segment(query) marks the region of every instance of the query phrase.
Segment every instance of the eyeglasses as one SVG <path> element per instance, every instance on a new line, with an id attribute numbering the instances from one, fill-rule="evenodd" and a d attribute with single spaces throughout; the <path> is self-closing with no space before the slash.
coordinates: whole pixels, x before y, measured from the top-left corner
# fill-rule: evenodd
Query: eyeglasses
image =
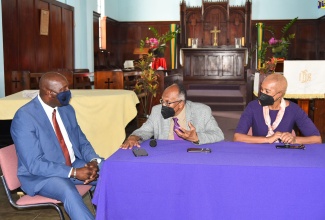
<path id="1" fill-rule="evenodd" d="M 172 102 L 164 102 L 163 99 L 160 99 L 160 102 L 162 105 L 169 106 L 174 103 L 179 103 L 184 100 L 180 100 Z"/>

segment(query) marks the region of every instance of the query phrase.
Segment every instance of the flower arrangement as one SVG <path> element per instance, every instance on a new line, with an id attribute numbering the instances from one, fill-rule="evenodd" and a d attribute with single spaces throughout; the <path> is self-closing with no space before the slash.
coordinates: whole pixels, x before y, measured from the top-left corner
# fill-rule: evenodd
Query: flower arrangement
<path id="1" fill-rule="evenodd" d="M 268 61 L 264 62 L 260 68 L 259 69 L 259 73 L 263 74 L 270 73 L 274 73 L 275 71 L 276 66 L 278 61 L 278 59 L 273 57 L 274 58 L 272 58 Z"/>
<path id="2" fill-rule="evenodd" d="M 148 38 L 150 37 L 146 37 L 145 40 L 141 40 L 140 43 L 140 48 L 149 47 L 150 51 L 151 52 L 155 55 L 153 56 L 158 56 L 164 54 L 165 49 L 166 47 L 166 43 L 176 37 L 177 33 L 178 34 L 180 30 L 178 27 L 175 31 L 170 31 L 170 30 L 164 34 L 160 35 L 157 30 L 153 27 L 149 27 L 149 30 L 153 33 L 154 37 Z"/>
<path id="3" fill-rule="evenodd" d="M 177 36 L 175 35 L 180 31 L 177 28 L 176 31 L 169 31 L 163 35 L 159 35 L 158 31 L 153 27 L 149 27 L 149 30 L 153 33 L 154 37 L 151 38 L 147 37 L 143 40 L 140 41 L 140 48 L 149 47 L 149 53 L 142 58 L 135 62 L 135 67 L 141 70 L 141 74 L 139 79 L 137 81 L 134 91 L 138 95 L 142 110 L 143 116 L 149 116 L 153 103 L 154 99 L 157 95 L 159 83 L 158 80 L 159 75 L 156 72 L 152 67 L 151 63 L 154 62 L 156 57 L 164 53 L 166 47 L 166 43 Z"/>
<path id="4" fill-rule="evenodd" d="M 286 59 L 288 54 L 288 50 L 290 43 L 291 40 L 295 38 L 295 33 L 286 35 L 288 31 L 297 20 L 299 18 L 297 17 L 293 19 L 281 29 L 282 34 L 281 38 L 278 39 L 274 37 L 275 33 L 273 27 L 268 26 L 264 27 L 264 30 L 269 31 L 272 35 L 272 36 L 267 42 L 263 41 L 261 45 L 261 49 L 258 52 L 258 57 L 261 61 L 262 65 L 259 71 L 265 73 L 270 72 L 274 72 L 277 63 L 279 59 Z M 272 55 L 272 57 L 267 59 L 266 55 L 269 50 L 271 51 Z"/>

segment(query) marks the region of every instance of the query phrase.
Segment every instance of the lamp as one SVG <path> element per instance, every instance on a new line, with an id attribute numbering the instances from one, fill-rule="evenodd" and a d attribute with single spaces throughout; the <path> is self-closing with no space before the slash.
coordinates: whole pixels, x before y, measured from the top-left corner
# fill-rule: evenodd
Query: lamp
<path id="1" fill-rule="evenodd" d="M 135 48 L 133 52 L 133 54 L 138 54 L 140 59 L 144 56 L 142 55 L 148 54 L 149 50 L 149 48 Z"/>

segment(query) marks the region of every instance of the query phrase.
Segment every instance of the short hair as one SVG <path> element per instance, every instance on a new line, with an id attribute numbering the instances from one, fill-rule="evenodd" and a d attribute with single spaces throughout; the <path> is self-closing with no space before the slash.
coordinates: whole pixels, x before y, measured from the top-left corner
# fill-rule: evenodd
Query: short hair
<path id="1" fill-rule="evenodd" d="M 279 89 L 279 91 L 282 91 L 284 95 L 286 93 L 287 87 L 288 84 L 286 78 L 282 75 L 284 74 L 278 73 L 273 73 L 266 77 L 264 81 L 268 82 L 266 81 L 275 82 L 277 85 L 277 89 Z"/>
<path id="2" fill-rule="evenodd" d="M 186 99 L 187 94 L 186 93 L 185 86 L 184 88 L 183 84 L 177 83 L 178 82 L 174 83 L 171 85 L 176 85 L 178 89 L 179 94 L 178 98 L 179 96 L 179 99 L 185 101 Z"/>

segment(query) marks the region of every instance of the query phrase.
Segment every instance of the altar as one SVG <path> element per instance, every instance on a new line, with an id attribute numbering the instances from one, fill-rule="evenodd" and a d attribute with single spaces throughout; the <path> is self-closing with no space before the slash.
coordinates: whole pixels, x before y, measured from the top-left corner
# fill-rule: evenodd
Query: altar
<path id="1" fill-rule="evenodd" d="M 195 83 L 204 83 L 211 84 L 212 82 L 217 84 L 224 83 L 238 84 L 238 81 L 245 80 L 244 67 L 247 64 L 248 52 L 247 48 L 236 48 L 233 46 L 229 46 L 207 47 L 208 46 L 200 48 L 181 48 L 181 65 L 183 65 L 184 79 L 184 84 Z M 221 81 L 223 80 L 228 80 L 225 82 Z"/>

